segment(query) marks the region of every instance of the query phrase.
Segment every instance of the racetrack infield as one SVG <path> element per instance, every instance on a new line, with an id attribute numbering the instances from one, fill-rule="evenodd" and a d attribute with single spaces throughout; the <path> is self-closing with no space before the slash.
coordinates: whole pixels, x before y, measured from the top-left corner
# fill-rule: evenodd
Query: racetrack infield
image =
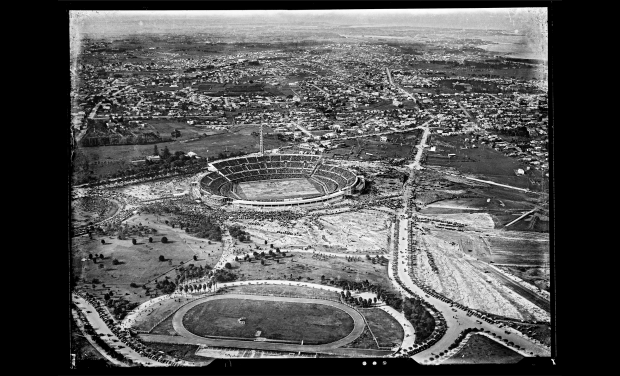
<path id="1" fill-rule="evenodd" d="M 229 294 L 231 295 L 219 295 L 200 298 L 180 308 L 173 316 L 172 324 L 175 332 L 179 334 L 178 336 L 141 335 L 142 339 L 147 341 L 173 343 L 197 344 L 211 346 L 239 348 L 250 348 L 277 351 L 285 351 L 294 352 L 298 351 L 309 352 L 318 352 L 333 351 L 353 341 L 360 336 L 365 327 L 365 321 L 359 312 L 345 305 L 334 301 L 303 298 L 275 297 Z M 190 332 L 183 324 L 183 318 L 190 309 L 203 303 L 220 299 L 234 299 L 268 301 L 280 301 L 304 304 L 318 304 L 327 305 L 344 311 L 353 318 L 354 324 L 352 331 L 345 337 L 330 343 L 319 345 L 310 345 L 305 340 L 303 345 L 286 342 L 261 341 L 240 339 L 228 339 L 213 337 L 203 337 Z M 384 351 L 375 350 L 383 354 Z"/>
<path id="2" fill-rule="evenodd" d="M 199 336 L 217 336 L 252 339 L 259 337 L 276 340 L 292 341 L 296 343 L 319 344 L 330 343 L 347 336 L 353 330 L 354 322 L 350 315 L 337 308 L 321 304 L 297 303 L 281 301 L 234 299 L 220 299 L 200 304 L 190 309 L 183 318 L 183 324 L 188 331 Z M 245 325 L 238 321 L 241 317 L 245 318 Z"/>

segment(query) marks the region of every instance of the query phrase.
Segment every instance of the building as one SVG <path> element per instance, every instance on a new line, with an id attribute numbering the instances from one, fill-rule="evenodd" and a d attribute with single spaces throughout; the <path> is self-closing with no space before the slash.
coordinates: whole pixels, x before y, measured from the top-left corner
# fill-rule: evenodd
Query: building
<path id="1" fill-rule="evenodd" d="M 387 142 L 388 140 L 387 136 L 381 136 L 380 139 L 381 142 Z"/>

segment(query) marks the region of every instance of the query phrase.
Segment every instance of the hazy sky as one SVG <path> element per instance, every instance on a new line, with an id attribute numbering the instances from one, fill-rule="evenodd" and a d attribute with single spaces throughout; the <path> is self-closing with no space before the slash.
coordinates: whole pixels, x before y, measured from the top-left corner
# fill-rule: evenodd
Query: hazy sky
<path id="1" fill-rule="evenodd" d="M 364 24 L 388 24 L 414 26 L 450 28 L 519 30 L 533 27 L 531 23 L 546 19 L 546 8 L 501 8 L 477 9 L 465 8 L 463 9 L 370 9 L 356 10 L 352 9 L 342 10 L 252 10 L 230 11 L 76 11 L 72 13 L 81 29 L 88 33 L 103 33 L 129 23 L 133 26 L 155 25 L 159 23 L 179 23 L 179 21 L 200 20 L 213 24 L 240 23 L 269 23 L 273 22 L 288 23 L 325 23 L 337 25 Z"/>

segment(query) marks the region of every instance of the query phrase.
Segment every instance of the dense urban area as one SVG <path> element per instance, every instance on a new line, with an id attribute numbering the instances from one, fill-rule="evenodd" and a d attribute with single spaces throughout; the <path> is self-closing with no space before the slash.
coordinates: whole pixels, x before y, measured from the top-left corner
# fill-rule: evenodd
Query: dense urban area
<path id="1" fill-rule="evenodd" d="M 80 33 L 73 42 L 71 108 L 71 212 L 69 222 L 71 262 L 71 351 L 75 368 L 117 367 L 206 366 L 215 359 L 246 358 L 409 358 L 426 365 L 498 363 L 507 364 L 551 354 L 549 211 L 549 112 L 547 60 L 494 51 L 496 44 L 519 44 L 522 36 L 514 31 L 402 27 L 271 25 L 206 26 L 202 32 L 95 35 Z"/>

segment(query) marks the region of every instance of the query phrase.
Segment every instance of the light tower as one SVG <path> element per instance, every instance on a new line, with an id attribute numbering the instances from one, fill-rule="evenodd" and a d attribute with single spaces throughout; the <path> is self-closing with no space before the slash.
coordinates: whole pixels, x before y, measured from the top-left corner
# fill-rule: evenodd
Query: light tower
<path id="1" fill-rule="evenodd" d="M 260 139 L 259 143 L 260 155 L 263 156 L 264 154 L 263 134 L 263 124 L 261 121 L 260 128 Z"/>

